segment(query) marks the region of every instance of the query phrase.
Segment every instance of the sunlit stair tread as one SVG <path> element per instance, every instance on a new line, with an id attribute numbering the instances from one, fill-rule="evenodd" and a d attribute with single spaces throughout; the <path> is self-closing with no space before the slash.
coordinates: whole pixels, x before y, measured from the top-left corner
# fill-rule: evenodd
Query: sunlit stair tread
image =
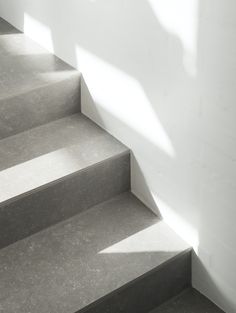
<path id="1" fill-rule="evenodd" d="M 40 46 L 0 18 L 0 138 L 4 138 L 25 130 L 63 117 L 80 111 L 80 92 L 79 88 L 80 80 L 80 76 L 79 72 Z"/>
<path id="2" fill-rule="evenodd" d="M 157 308 L 151 311 L 150 313 L 223 313 L 223 311 L 208 299 L 196 290 L 192 288 L 189 288 L 184 291 L 179 295 L 168 301 Z"/>
<path id="3" fill-rule="evenodd" d="M 128 149 L 106 132 L 100 128 L 82 114 L 73 115 L 4 139 L 0 141 L 0 203 L 1 203 L 45 185 L 84 169 L 97 163 L 124 153 L 128 153 Z"/>
<path id="4" fill-rule="evenodd" d="M 30 312 L 39 313 L 74 313 L 115 291 L 152 270 L 159 267 L 180 254 L 189 250 L 187 244 L 180 240 L 176 235 L 164 222 L 160 220 L 129 192 L 118 196 L 70 219 L 49 228 L 0 250 L 0 312 L 9 313 L 26 313 Z"/>

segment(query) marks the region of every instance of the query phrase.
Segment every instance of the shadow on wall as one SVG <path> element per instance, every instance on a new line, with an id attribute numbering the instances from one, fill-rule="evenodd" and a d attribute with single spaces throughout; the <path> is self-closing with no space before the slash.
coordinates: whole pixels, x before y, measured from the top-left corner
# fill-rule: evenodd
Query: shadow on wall
<path id="1" fill-rule="evenodd" d="M 236 2 L 232 0 L 182 0 L 177 2 L 172 0 L 120 1 L 111 0 L 73 1 L 73 5 L 68 5 L 65 1 L 47 0 L 32 3 L 18 21 L 28 34 L 34 36 L 38 34 L 39 41 L 60 57 L 81 70 L 83 77 L 82 91 L 83 111 L 108 130 L 131 148 L 133 152 L 132 169 L 132 188 L 135 194 L 166 220 L 178 233 L 192 244 L 201 261 L 196 261 L 193 282 L 202 289 L 196 277 L 204 277 L 205 281 L 216 280 L 205 292 L 228 312 L 235 312 L 236 304 L 233 293 L 236 288 L 236 278 L 231 275 L 235 268 L 228 260 L 236 260 L 234 252 L 236 234 L 234 224 L 235 219 L 236 135 L 235 117 L 236 113 L 235 101 L 236 97 L 235 28 Z M 227 261 L 229 266 L 225 268 Z"/>

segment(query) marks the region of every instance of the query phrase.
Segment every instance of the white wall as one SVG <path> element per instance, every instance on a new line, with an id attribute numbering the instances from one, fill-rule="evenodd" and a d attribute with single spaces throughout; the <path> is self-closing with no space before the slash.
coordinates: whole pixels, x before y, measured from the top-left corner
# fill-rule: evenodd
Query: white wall
<path id="1" fill-rule="evenodd" d="M 134 193 L 161 214 L 170 225 L 184 238 L 194 246 L 197 256 L 193 263 L 193 284 L 229 313 L 236 312 L 236 165 L 236 0 L 72 0 L 0 0 L 0 15 L 66 61 L 80 69 L 84 77 L 83 90 L 83 111 L 130 147 L 133 151 L 132 170 L 132 189 Z"/>

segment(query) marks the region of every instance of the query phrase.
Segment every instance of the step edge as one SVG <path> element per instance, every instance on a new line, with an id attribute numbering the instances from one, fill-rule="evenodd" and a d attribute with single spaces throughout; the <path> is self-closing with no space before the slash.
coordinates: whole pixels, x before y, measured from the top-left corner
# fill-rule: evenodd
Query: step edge
<path id="1" fill-rule="evenodd" d="M 166 266 L 173 262 L 177 259 L 189 254 L 190 259 L 191 258 L 192 252 L 192 247 L 190 247 L 185 249 L 177 254 L 169 258 L 168 260 L 164 261 L 160 264 L 154 268 L 141 275 L 134 279 L 128 282 L 100 298 L 82 308 L 77 311 L 73 312 L 74 313 L 85 313 L 91 309 L 95 308 L 98 305 L 111 298 L 120 292 L 126 289 L 127 288 L 131 287 L 140 281 L 153 273 L 154 273 L 161 270 Z M 191 282 L 190 284 L 189 288 L 190 286 L 191 288 Z"/>
<path id="2" fill-rule="evenodd" d="M 72 173 L 57 179 L 38 187 L 11 198 L 0 203 L 0 209 L 3 207 L 15 202 L 23 198 L 38 192 L 46 189 L 51 186 L 58 184 L 70 178 L 88 170 L 90 170 L 95 167 L 99 166 L 105 162 L 118 159 L 126 155 L 130 157 L 130 149 L 128 149 L 125 145 L 124 147 L 124 151 L 115 155 L 105 158 L 102 160 L 98 162 L 89 165 Z"/>
<path id="3" fill-rule="evenodd" d="M 0 97 L 0 102 L 3 101 L 7 101 L 11 99 L 16 98 L 19 96 L 22 96 L 28 93 L 42 89 L 47 87 L 54 86 L 61 83 L 71 79 L 73 78 L 75 79 L 79 79 L 78 86 L 79 89 L 80 87 L 81 74 L 78 71 L 74 70 L 70 70 L 73 72 L 68 77 L 52 82 L 46 82 L 44 83 L 40 86 L 29 89 L 22 90 L 22 91 L 18 93 L 14 93 L 13 95 L 5 96 Z"/>
<path id="4" fill-rule="evenodd" d="M 35 130 L 37 130 L 39 128 L 45 127 L 50 125 L 51 124 L 58 122 L 64 119 L 71 118 L 75 117 L 79 115 L 83 115 L 84 118 L 83 112 L 79 111 L 72 114 L 56 119 L 48 122 L 44 124 L 38 125 L 32 128 L 26 129 L 18 133 L 5 137 L 1 139 L 0 140 L 0 144 L 11 139 L 11 140 L 17 137 L 22 136 L 28 132 Z"/>

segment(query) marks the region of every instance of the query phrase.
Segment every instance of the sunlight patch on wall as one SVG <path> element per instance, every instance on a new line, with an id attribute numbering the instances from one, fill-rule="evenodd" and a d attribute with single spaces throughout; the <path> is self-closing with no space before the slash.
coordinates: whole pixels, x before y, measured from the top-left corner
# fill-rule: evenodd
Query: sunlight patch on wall
<path id="1" fill-rule="evenodd" d="M 183 46 L 184 51 L 183 60 L 183 64 L 187 73 L 191 76 L 196 76 L 197 72 L 197 50 L 198 16 L 198 0 L 178 0 L 180 1 L 172 0 L 148 0 L 158 20 L 163 27 L 169 32 L 176 35 L 181 41 Z"/>
<path id="2" fill-rule="evenodd" d="M 50 52 L 54 54 L 54 48 L 51 31 L 49 27 L 46 26 L 26 13 L 24 13 L 24 33 L 29 37 L 34 40 L 37 40 L 37 43 L 41 45 Z"/>
<path id="3" fill-rule="evenodd" d="M 134 78 L 94 55 L 78 46 L 76 46 L 77 67 L 81 71 L 93 98 L 104 109 L 136 131 L 157 146 L 169 156 L 171 157 L 175 157 L 175 152 L 171 141 L 151 105 L 140 83 Z"/>
<path id="4" fill-rule="evenodd" d="M 171 207 L 164 201 L 159 197 L 157 197 L 153 192 L 152 194 L 153 198 L 157 204 L 159 210 L 161 214 L 161 215 L 167 224 L 184 240 L 191 246 L 192 246 L 197 255 L 198 252 L 199 242 L 199 237 L 198 230 L 196 229 L 181 217 L 174 208 Z"/>

